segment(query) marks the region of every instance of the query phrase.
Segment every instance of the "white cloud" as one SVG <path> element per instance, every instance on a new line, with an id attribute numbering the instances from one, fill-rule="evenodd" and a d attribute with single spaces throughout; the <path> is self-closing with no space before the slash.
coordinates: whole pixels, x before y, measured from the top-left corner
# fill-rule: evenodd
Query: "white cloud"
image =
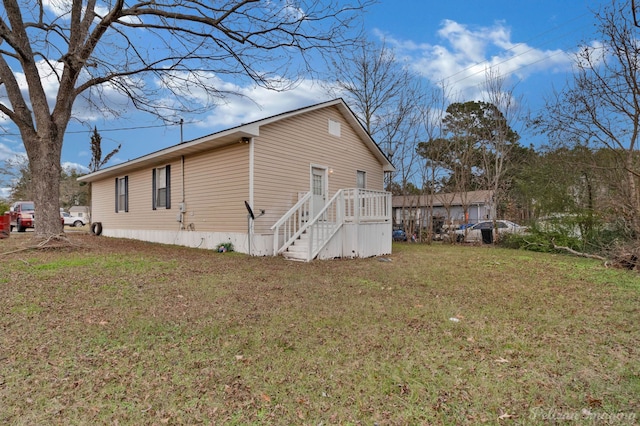
<path id="1" fill-rule="evenodd" d="M 43 7 L 47 10 L 54 16 L 70 20 L 72 4 L 72 0 L 43 0 Z M 110 8 L 106 5 L 97 4 L 94 9 L 95 12 L 99 17 L 103 17 L 110 12 Z M 143 22 L 137 17 L 127 17 L 120 20 L 121 22 L 132 23 L 138 23 Z M 83 6 L 83 13 L 86 13 L 86 6 Z M 97 17 L 94 22 L 100 20 Z"/>
<path id="2" fill-rule="evenodd" d="M 70 173 L 73 169 L 79 173 L 88 173 L 89 170 L 87 166 L 78 163 L 70 162 L 66 161 L 68 162 L 62 162 L 61 165 L 62 169 Z"/>
<path id="3" fill-rule="evenodd" d="M 43 0 L 42 3 L 45 9 L 51 12 L 57 16 L 63 16 L 71 13 L 72 0 Z"/>
<path id="4" fill-rule="evenodd" d="M 478 35 L 471 32 L 463 25 L 450 20 L 445 20 L 441 29 L 437 32 L 440 37 L 448 41 L 451 45 L 453 53 L 462 61 L 483 62 L 486 49 L 486 43 L 484 37 L 478 37 Z"/>
<path id="5" fill-rule="evenodd" d="M 256 86 L 248 87 L 235 86 L 234 91 L 240 95 L 227 97 L 222 104 L 217 105 L 207 117 L 200 123 L 200 127 L 221 129 L 255 121 L 284 112 L 329 100 L 329 95 L 320 85 L 309 80 L 304 80 L 290 90 L 279 92 Z"/>
<path id="6" fill-rule="evenodd" d="M 36 64 L 43 89 L 47 97 L 48 103 L 50 108 L 53 108 L 59 87 L 58 75 L 61 75 L 63 68 L 63 64 L 55 61 L 51 61 L 39 60 Z M 25 75 L 22 71 L 13 71 L 17 82 L 23 94 L 23 98 L 28 102 L 29 100 L 28 91 L 28 87 Z"/>
<path id="7" fill-rule="evenodd" d="M 209 130 L 213 129 L 218 130 L 257 120 L 289 110 L 321 102 L 329 99 L 329 95 L 320 83 L 310 80 L 292 81 L 275 75 L 271 83 L 280 90 L 271 90 L 257 85 L 252 82 L 246 85 L 237 82 L 225 81 L 217 75 L 212 73 L 191 73 L 181 72 L 169 74 L 175 78 L 168 78 L 162 81 L 158 79 L 154 83 L 160 88 L 167 88 L 171 94 L 175 94 L 182 98 L 180 102 L 185 102 L 195 108 L 209 108 L 211 112 L 205 115 L 196 125 Z M 168 96 L 159 102 L 165 106 L 170 113 L 175 110 L 178 100 L 173 96 Z M 208 87 L 212 89 L 208 91 L 203 88 Z"/>
<path id="8" fill-rule="evenodd" d="M 107 82 L 99 87 L 86 91 L 74 102 L 73 117 L 79 120 L 92 122 L 102 118 L 112 118 L 131 108 L 131 103 L 128 97 L 119 92 L 112 83 Z M 39 60 L 36 65 L 39 73 L 42 86 L 45 93 L 50 110 L 54 108 L 59 89 L 59 77 L 63 70 L 63 63 L 54 61 Z M 14 71 L 14 75 L 26 102 L 29 102 L 28 87 L 25 75 L 22 71 Z M 6 102 L 6 90 L 0 89 L 0 101 Z M 0 121 L 9 119 L 5 116 L 0 114 Z M 83 72 L 81 78 L 88 78 L 88 74 Z M 94 105 L 91 100 L 92 96 L 98 104 Z M 130 87 L 136 87 L 136 83 L 132 83 Z"/>
<path id="9" fill-rule="evenodd" d="M 0 161 L 8 160 L 9 159 L 13 159 L 19 156 L 24 156 L 25 154 L 24 152 L 20 152 L 16 151 L 12 148 L 4 143 L 0 143 Z"/>
<path id="10" fill-rule="evenodd" d="M 306 17 L 306 14 L 303 9 L 299 7 L 299 5 L 295 2 L 290 0 L 286 0 L 282 8 L 282 13 L 283 17 L 289 21 L 300 21 Z"/>
<path id="11" fill-rule="evenodd" d="M 412 41 L 401 40 L 378 33 L 378 36 L 385 39 L 387 43 L 395 48 L 398 56 L 409 61 L 417 72 L 435 84 L 444 84 L 453 96 L 469 99 L 479 99 L 487 70 L 497 70 L 502 76 L 519 80 L 524 80 L 536 73 L 544 73 L 563 72 L 571 69 L 572 59 L 569 54 L 559 49 L 544 50 L 526 44 L 512 41 L 509 27 L 502 21 L 488 27 L 472 27 L 450 20 L 444 20 L 436 34 L 442 41 L 436 44 L 417 43 Z"/>

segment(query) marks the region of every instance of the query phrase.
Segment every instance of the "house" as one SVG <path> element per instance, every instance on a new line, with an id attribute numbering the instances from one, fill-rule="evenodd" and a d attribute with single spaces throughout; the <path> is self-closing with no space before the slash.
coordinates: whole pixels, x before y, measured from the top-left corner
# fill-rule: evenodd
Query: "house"
<path id="1" fill-rule="evenodd" d="M 290 258 L 307 261 L 315 258 L 366 257 L 390 253 L 392 237 L 391 195 L 383 190 L 385 173 L 393 171 L 393 166 L 342 99 L 336 99 L 263 119 L 180 144 L 83 176 L 78 180 L 92 184 L 92 230 L 107 236 L 211 249 L 216 249 L 221 243 L 231 243 L 235 251 L 261 256 L 282 254 Z"/>
<path id="2" fill-rule="evenodd" d="M 446 193 L 423 195 L 399 195 L 392 198 L 394 224 L 398 227 L 409 229 L 426 228 L 431 221 L 431 216 L 442 225 L 458 225 L 472 223 L 487 219 L 495 219 L 496 211 L 493 199 L 493 191 L 483 190 L 480 191 L 470 191 L 462 193 Z"/>

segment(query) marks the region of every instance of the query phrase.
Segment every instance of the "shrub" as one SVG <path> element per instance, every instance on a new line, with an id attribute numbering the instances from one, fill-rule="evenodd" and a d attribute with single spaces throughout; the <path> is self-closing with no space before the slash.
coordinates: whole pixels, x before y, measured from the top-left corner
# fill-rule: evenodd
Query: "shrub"
<path id="1" fill-rule="evenodd" d="M 528 232 L 524 234 L 506 234 L 501 236 L 500 243 L 503 247 L 524 249 L 532 251 L 545 252 L 550 253 L 559 251 L 554 246 L 562 246 L 578 251 L 585 251 L 585 237 L 584 228 L 578 219 L 576 215 L 567 215 L 565 216 L 558 216 L 545 219 L 528 227 Z"/>
<path id="2" fill-rule="evenodd" d="M 515 248 L 543 252 L 563 252 L 553 247 L 555 246 L 567 247 L 578 252 L 601 255 L 610 252 L 612 248 L 630 240 L 619 227 L 614 224 L 605 224 L 591 216 L 588 221 L 578 216 L 568 216 L 542 221 L 529 227 L 529 232 L 525 234 L 509 234 L 501 235 L 500 245 L 509 248 Z"/>
<path id="3" fill-rule="evenodd" d="M 232 243 L 230 242 L 224 242 L 217 245 L 216 249 L 219 252 L 230 252 L 234 251 L 234 247 Z"/>
<path id="4" fill-rule="evenodd" d="M 533 228 L 528 234 L 503 234 L 500 236 L 499 245 L 503 247 L 515 249 L 523 249 L 532 251 L 552 253 L 553 252 L 559 252 L 559 250 L 554 249 L 554 245 L 568 247 L 574 250 L 581 251 L 584 249 L 582 241 L 578 238 L 568 236 L 558 232 L 542 232 Z"/>

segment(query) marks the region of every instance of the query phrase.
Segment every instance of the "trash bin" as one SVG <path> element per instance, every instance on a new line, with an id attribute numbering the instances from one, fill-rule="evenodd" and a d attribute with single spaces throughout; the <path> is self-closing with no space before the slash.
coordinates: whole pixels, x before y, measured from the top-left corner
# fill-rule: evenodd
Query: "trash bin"
<path id="1" fill-rule="evenodd" d="M 10 235 L 10 216 L 9 214 L 5 214 L 1 216 L 0 217 L 0 239 L 4 238 L 8 238 Z"/>
<path id="2" fill-rule="evenodd" d="M 489 228 L 487 229 L 481 229 L 481 233 L 482 239 L 483 244 L 492 244 L 493 242 L 493 229 Z"/>

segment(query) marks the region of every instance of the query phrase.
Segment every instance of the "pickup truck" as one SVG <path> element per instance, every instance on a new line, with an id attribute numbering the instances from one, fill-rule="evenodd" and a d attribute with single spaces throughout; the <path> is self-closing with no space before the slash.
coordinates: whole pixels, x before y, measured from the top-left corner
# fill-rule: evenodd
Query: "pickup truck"
<path id="1" fill-rule="evenodd" d="M 11 206 L 10 211 L 10 229 L 12 230 L 15 228 L 19 232 L 25 232 L 26 228 L 34 228 L 34 203 L 30 201 L 18 201 Z"/>
<path id="2" fill-rule="evenodd" d="M 10 208 L 9 214 L 10 216 L 10 228 L 12 232 L 14 228 L 19 232 L 24 232 L 28 228 L 34 228 L 34 217 L 35 213 L 34 202 L 30 201 L 17 201 Z M 60 218 L 62 225 L 64 222 L 64 218 Z"/>

